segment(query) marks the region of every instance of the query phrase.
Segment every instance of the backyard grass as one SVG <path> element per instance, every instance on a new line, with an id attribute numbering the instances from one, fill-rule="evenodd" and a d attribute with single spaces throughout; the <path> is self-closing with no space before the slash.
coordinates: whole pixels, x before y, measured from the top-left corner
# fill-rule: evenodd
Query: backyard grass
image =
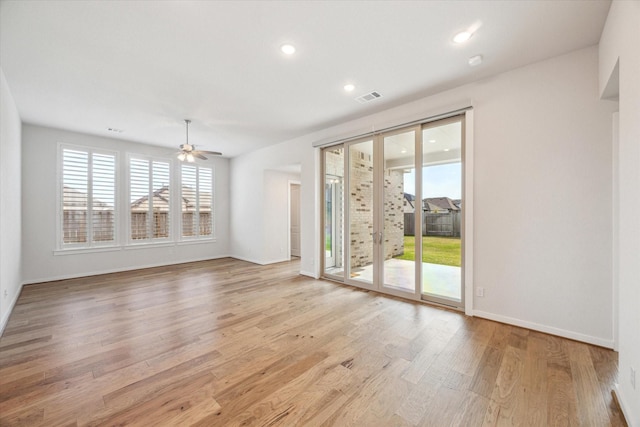
<path id="1" fill-rule="evenodd" d="M 422 258 L 424 263 L 428 263 L 461 267 L 461 238 L 426 236 L 422 236 L 423 254 Z M 404 236 L 404 254 L 396 257 L 398 259 L 411 260 L 415 260 L 415 240 L 413 236 Z"/>

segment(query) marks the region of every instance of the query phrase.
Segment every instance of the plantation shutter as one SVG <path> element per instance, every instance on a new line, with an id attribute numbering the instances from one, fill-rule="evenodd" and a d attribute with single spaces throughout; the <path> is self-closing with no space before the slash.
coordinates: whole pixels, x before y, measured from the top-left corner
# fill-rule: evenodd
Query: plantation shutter
<path id="1" fill-rule="evenodd" d="M 197 224 L 197 171 L 196 166 L 182 165 L 182 181 L 182 237 L 192 237 L 196 236 Z"/>
<path id="2" fill-rule="evenodd" d="M 198 195 L 199 201 L 198 205 L 199 209 L 199 236 L 212 236 L 212 169 L 199 167 L 198 185 Z"/>
<path id="3" fill-rule="evenodd" d="M 169 227 L 170 221 L 170 196 L 169 192 L 170 174 L 170 164 L 167 162 L 154 161 L 152 165 L 152 175 L 153 185 L 152 194 L 153 224 L 153 238 L 168 238 L 170 229 Z"/>
<path id="4" fill-rule="evenodd" d="M 195 165 L 182 165 L 181 171 L 182 175 L 181 201 L 182 209 L 182 237 L 190 238 L 195 237 L 213 237 L 213 170 Z"/>
<path id="5" fill-rule="evenodd" d="M 93 153 L 92 158 L 92 220 L 93 242 L 113 242 L 115 239 L 115 226 L 114 222 L 115 206 L 115 157 L 112 155 L 108 155 Z"/>
<path id="6" fill-rule="evenodd" d="M 170 232 L 170 162 L 152 161 L 146 159 L 130 158 L 130 177 L 129 181 L 130 189 L 130 235 L 132 240 L 143 240 L 163 238 L 169 238 Z"/>
<path id="7" fill-rule="evenodd" d="M 130 161 L 130 177 L 129 181 L 130 189 L 131 209 L 130 228 L 132 240 L 149 239 L 148 201 L 149 189 L 149 162 L 146 160 L 132 158 Z"/>

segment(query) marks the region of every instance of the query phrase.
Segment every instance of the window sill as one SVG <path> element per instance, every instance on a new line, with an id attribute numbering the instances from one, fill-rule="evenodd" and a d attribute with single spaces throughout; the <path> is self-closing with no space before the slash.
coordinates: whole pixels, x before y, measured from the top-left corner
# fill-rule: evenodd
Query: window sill
<path id="1" fill-rule="evenodd" d="M 126 250 L 130 250 L 161 247 L 170 247 L 176 244 L 172 241 L 158 241 L 156 242 L 139 242 L 131 243 L 122 247 L 122 249 Z"/>
<path id="2" fill-rule="evenodd" d="M 176 242 L 176 245 L 182 246 L 184 245 L 199 244 L 214 243 L 218 242 L 216 238 L 197 238 L 199 239 L 187 240 L 182 240 L 178 242 Z"/>
<path id="3" fill-rule="evenodd" d="M 94 247 L 72 248 L 58 249 L 53 251 L 54 256 L 68 255 L 72 255 L 90 253 L 111 252 L 115 251 L 119 251 L 123 248 L 120 246 L 107 246 L 103 247 Z"/>
<path id="4" fill-rule="evenodd" d="M 123 250 L 127 251 L 132 250 L 157 248 L 179 246 L 183 246 L 199 244 L 208 244 L 217 242 L 217 238 L 199 238 L 201 239 L 185 240 L 176 242 L 172 241 L 152 242 L 144 242 L 132 243 L 127 245 L 96 247 L 72 248 L 58 249 L 53 251 L 54 256 L 75 255 L 82 254 L 106 252 L 114 252 Z"/>

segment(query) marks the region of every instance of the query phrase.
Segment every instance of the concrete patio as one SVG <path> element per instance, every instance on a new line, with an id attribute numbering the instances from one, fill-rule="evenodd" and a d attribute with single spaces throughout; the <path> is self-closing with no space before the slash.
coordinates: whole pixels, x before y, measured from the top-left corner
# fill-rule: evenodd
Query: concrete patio
<path id="1" fill-rule="evenodd" d="M 457 301 L 461 301 L 461 268 L 459 267 L 427 263 L 422 263 L 422 293 L 452 299 Z M 403 260 L 392 258 L 384 262 L 384 266 L 385 286 L 412 291 L 414 290 L 415 270 L 414 261 Z M 356 271 L 352 271 L 352 279 L 370 282 L 373 280 L 373 268 L 371 265 L 359 268 Z"/>

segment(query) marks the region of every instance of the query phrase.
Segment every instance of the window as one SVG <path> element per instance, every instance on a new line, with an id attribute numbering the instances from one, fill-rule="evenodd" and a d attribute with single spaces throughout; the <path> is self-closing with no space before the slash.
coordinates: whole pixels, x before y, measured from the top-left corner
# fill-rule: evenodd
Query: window
<path id="1" fill-rule="evenodd" d="M 209 238 L 213 237 L 213 170 L 210 168 L 201 167 L 197 165 L 182 165 L 181 169 L 182 185 L 181 192 L 182 238 Z"/>
<path id="2" fill-rule="evenodd" d="M 129 162 L 130 231 L 130 239 L 137 242 L 155 239 L 168 239 L 170 235 L 170 163 L 166 161 L 159 161 L 130 157 Z"/>
<path id="3" fill-rule="evenodd" d="M 115 217 L 116 185 L 115 180 L 116 156 L 112 153 L 100 152 L 90 149 L 78 149 L 62 147 L 62 169 L 61 207 L 62 211 L 61 226 L 61 247 L 88 247 L 110 245 L 115 244 Z"/>

